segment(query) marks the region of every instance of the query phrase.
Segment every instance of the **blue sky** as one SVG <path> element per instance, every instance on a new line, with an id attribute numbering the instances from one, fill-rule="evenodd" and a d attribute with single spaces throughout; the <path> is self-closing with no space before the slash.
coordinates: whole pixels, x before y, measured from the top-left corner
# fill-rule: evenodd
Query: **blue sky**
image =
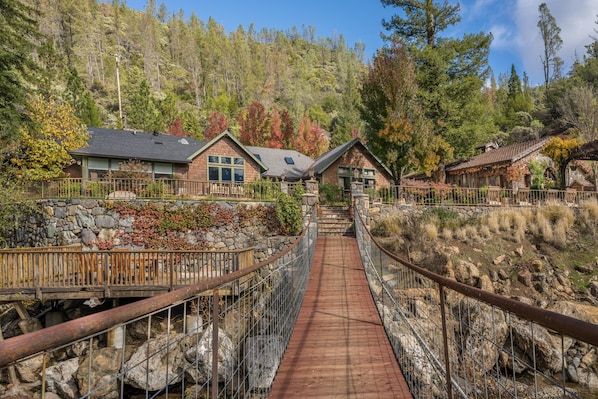
<path id="1" fill-rule="evenodd" d="M 264 28 L 286 31 L 295 26 L 301 31 L 302 27 L 315 27 L 317 37 L 336 37 L 342 34 L 348 47 L 354 47 L 355 43 L 362 42 L 366 47 L 366 57 L 370 57 L 384 44 L 379 34 L 384 31 L 381 23 L 382 19 L 388 19 L 399 10 L 394 7 L 383 7 L 379 0 L 305 0 L 299 1 L 275 0 L 190 0 L 156 0 L 156 4 L 165 3 L 169 12 L 183 11 L 187 19 L 193 11 L 200 20 L 206 21 L 211 17 L 229 32 L 236 30 L 241 25 L 247 29 L 252 22 L 258 31 Z M 531 85 L 543 84 L 543 75 L 540 57 L 543 47 L 537 26 L 539 5 L 543 0 L 460 0 L 462 22 L 450 28 L 444 34 L 460 37 L 467 33 L 491 32 L 494 38 L 491 48 L 489 61 L 496 77 L 510 73 L 511 64 L 515 65 L 518 74 L 522 76 L 524 71 L 529 75 Z M 575 59 L 581 59 L 586 53 L 585 45 L 592 42 L 591 35 L 597 37 L 598 0 L 544 0 L 561 30 L 561 37 L 564 43 L 559 55 L 564 61 L 564 72 L 568 71 Z M 146 0 L 127 0 L 126 5 L 135 9 L 145 10 Z M 452 5 L 458 1 L 448 0 Z"/>

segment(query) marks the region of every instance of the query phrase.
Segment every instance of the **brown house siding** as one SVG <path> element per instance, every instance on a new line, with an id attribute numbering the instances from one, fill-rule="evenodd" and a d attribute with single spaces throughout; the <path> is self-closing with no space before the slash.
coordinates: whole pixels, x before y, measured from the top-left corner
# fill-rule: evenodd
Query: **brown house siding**
<path id="1" fill-rule="evenodd" d="M 324 171 L 321 177 L 321 183 L 338 185 L 338 168 L 350 166 L 356 168 L 364 168 L 376 170 L 376 188 L 388 187 L 390 186 L 390 182 L 389 178 L 384 170 L 378 167 L 376 162 L 372 159 L 370 155 L 365 153 L 355 145 Z"/>
<path id="2" fill-rule="evenodd" d="M 208 156 L 212 155 L 238 157 L 243 157 L 245 160 L 245 182 L 251 182 L 260 178 L 260 169 L 258 164 L 252 159 L 248 157 L 246 152 L 241 149 L 234 141 L 227 137 L 224 138 L 216 142 L 209 148 L 200 153 L 189 166 L 187 175 L 189 180 L 208 181 L 208 168 L 207 164 Z"/>

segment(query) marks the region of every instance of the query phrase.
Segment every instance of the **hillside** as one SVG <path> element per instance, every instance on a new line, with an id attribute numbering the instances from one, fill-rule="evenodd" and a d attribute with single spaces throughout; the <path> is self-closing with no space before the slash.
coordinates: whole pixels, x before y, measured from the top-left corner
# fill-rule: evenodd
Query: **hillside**
<path id="1" fill-rule="evenodd" d="M 544 308 L 560 300 L 577 301 L 598 306 L 598 249 L 596 245 L 598 221 L 598 203 L 593 202 L 584 204 L 576 210 L 560 205 L 552 205 L 535 209 L 506 209 L 493 211 L 480 217 L 466 218 L 442 209 L 431 209 L 418 216 L 406 217 L 397 216 L 385 219 L 375 229 L 381 241 L 387 248 L 421 266 L 464 283 L 509 297 L 513 297 Z"/>

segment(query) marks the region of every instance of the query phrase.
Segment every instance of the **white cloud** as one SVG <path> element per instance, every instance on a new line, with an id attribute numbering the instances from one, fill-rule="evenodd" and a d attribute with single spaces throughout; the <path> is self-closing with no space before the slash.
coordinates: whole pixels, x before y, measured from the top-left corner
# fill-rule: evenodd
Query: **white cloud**
<path id="1" fill-rule="evenodd" d="M 555 18 L 557 26 L 561 29 L 560 36 L 564 43 L 558 54 L 564 61 L 564 73 L 568 72 L 575 58 L 581 59 L 586 52 L 585 46 L 593 41 L 589 36 L 597 34 L 593 31 L 598 27 L 595 23 L 598 12 L 598 2 L 594 0 L 545 0 L 551 14 Z M 539 16 L 538 6 L 543 2 L 539 0 L 517 0 L 514 17 L 517 27 L 517 35 L 520 39 L 513 43 L 517 46 L 524 70 L 528 73 L 532 84 L 538 84 L 544 81 L 540 56 L 543 51 L 543 45 L 537 24 Z"/>

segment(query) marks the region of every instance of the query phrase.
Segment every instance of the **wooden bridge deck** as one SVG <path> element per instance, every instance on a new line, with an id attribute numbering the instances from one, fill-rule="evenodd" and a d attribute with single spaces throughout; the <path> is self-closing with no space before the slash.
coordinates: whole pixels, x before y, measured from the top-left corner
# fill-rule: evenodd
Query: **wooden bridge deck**
<path id="1" fill-rule="evenodd" d="M 336 236 L 318 237 L 310 278 L 305 298 L 288 347 L 270 393 L 271 398 L 412 398 L 388 340 L 373 300 L 371 296 L 355 238 Z"/>

